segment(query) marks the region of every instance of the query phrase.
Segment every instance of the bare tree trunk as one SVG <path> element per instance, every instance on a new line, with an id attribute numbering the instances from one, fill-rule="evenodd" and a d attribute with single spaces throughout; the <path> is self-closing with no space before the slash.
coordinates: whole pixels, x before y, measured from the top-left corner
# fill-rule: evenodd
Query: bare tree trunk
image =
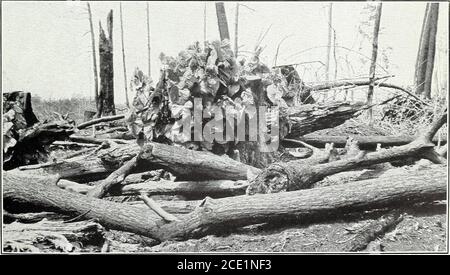
<path id="1" fill-rule="evenodd" d="M 330 57 L 331 53 L 332 33 L 332 3 L 329 4 L 328 15 L 328 40 L 327 44 L 328 46 L 327 48 L 326 63 L 325 67 L 326 71 L 326 81 L 328 82 L 330 79 L 330 71 L 329 73 L 330 67 Z"/>
<path id="2" fill-rule="evenodd" d="M 435 53 L 436 47 L 436 38 L 438 18 L 439 8 L 439 3 L 432 3 L 429 10 L 430 16 L 430 20 L 428 48 L 425 78 L 423 88 L 423 95 L 427 98 L 431 98 L 431 92 L 432 78 L 434 66 Z"/>
<path id="3" fill-rule="evenodd" d="M 207 30 L 206 25 L 206 12 L 207 2 L 204 3 L 204 8 L 203 23 L 203 35 L 204 45 L 206 45 L 206 39 L 207 41 L 206 36 L 207 36 L 206 34 Z"/>
<path id="4" fill-rule="evenodd" d="M 215 3 L 216 7 L 216 11 L 218 22 L 219 31 L 221 40 L 228 39 L 229 41 L 230 37 L 228 27 L 228 25 L 226 15 L 224 4 L 223 2 L 217 2 Z"/>
<path id="5" fill-rule="evenodd" d="M 122 4 L 120 1 L 120 16 L 121 34 L 122 53 L 123 64 L 124 76 L 125 95 L 126 103 L 126 105 L 129 109 L 129 104 L 127 84 L 127 80 L 126 65 L 125 58 L 124 39 L 123 25 L 122 8 Z"/>
<path id="6" fill-rule="evenodd" d="M 238 55 L 238 32 L 239 14 L 239 3 L 236 3 L 235 20 L 235 53 L 234 52 L 236 59 Z"/>
<path id="7" fill-rule="evenodd" d="M 430 23 L 429 25 L 430 17 L 430 3 L 428 3 L 425 12 L 423 22 L 422 30 L 420 39 L 415 71 L 415 79 L 416 95 L 422 95 L 424 90 L 424 85 L 427 61 L 430 29 Z"/>
<path id="8" fill-rule="evenodd" d="M 150 31 L 149 14 L 149 5 L 147 1 L 146 3 L 147 27 L 147 38 L 148 56 L 148 76 L 151 77 L 151 54 L 150 37 Z"/>
<path id="9" fill-rule="evenodd" d="M 374 83 L 376 67 L 378 48 L 378 37 L 380 26 L 381 15 L 382 9 L 382 3 L 379 3 L 377 7 L 376 12 L 374 26 L 372 47 L 372 54 L 370 70 L 369 75 L 370 79 L 370 83 L 367 96 L 367 103 L 368 105 L 372 104 L 373 98 Z M 372 123 L 373 119 L 373 113 L 372 109 L 369 109 L 368 112 L 369 123 Z"/>
<path id="10" fill-rule="evenodd" d="M 100 57 L 100 88 L 99 103 L 100 107 L 98 111 L 98 116 L 107 115 L 115 115 L 114 94 L 114 78 L 113 55 L 113 11 L 111 10 L 108 15 L 107 20 L 107 25 L 108 37 L 107 37 L 100 23 L 99 27 L 100 29 L 99 51 Z"/>
<path id="11" fill-rule="evenodd" d="M 93 59 L 93 68 L 95 87 L 94 86 L 95 96 L 95 100 L 97 108 L 97 112 L 98 112 L 99 100 L 99 93 L 98 89 L 99 85 L 97 67 L 96 54 L 96 50 L 94 34 L 92 19 L 92 15 L 90 5 L 87 1 L 87 5 L 89 17 L 90 30 L 91 36 L 92 53 Z"/>

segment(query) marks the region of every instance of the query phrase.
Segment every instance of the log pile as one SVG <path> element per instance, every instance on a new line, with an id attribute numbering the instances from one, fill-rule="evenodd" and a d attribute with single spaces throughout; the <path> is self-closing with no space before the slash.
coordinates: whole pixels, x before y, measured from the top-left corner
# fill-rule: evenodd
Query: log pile
<path id="1" fill-rule="evenodd" d="M 447 121 L 447 112 L 442 113 L 419 136 L 340 136 L 318 135 L 313 132 L 338 126 L 370 107 L 363 103 L 333 102 L 317 104 L 311 92 L 315 89 L 306 86 L 291 67 L 280 67 L 272 71 L 259 60 L 260 49 L 248 61 L 237 62 L 227 40 L 208 42 L 204 48 L 195 43 L 175 58 L 161 55 L 163 66 L 161 77 L 156 86 L 137 68 L 131 87 L 137 93 L 129 113 L 98 118 L 76 125 L 63 117 L 57 122 L 39 123 L 34 119 L 29 103 L 19 105 L 32 113 L 17 112 L 13 106 L 4 113 L 10 128 L 22 126 L 22 134 L 8 134 L 6 150 L 10 157 L 4 160 L 3 187 L 4 215 L 9 221 L 6 230 L 4 248 L 10 251 L 32 250 L 44 241 L 54 249 L 74 252 L 74 241 L 100 246 L 104 244 L 103 228 L 129 232 L 151 238 L 159 242 L 167 240 L 184 240 L 255 224 L 265 223 L 276 224 L 287 221 L 305 224 L 342 218 L 348 215 L 379 209 L 396 209 L 421 203 L 429 203 L 446 198 L 446 149 L 435 150 L 434 135 Z M 222 112 L 231 110 L 246 121 L 252 117 L 245 109 L 264 106 L 277 115 L 278 120 L 258 125 L 257 140 L 191 140 L 196 131 L 182 132 L 183 119 L 195 115 L 195 98 L 201 98 L 201 113 L 210 112 L 214 106 Z M 406 158 L 427 159 L 434 163 L 429 169 L 389 177 L 389 182 L 383 176 L 336 185 L 312 188 L 314 184 L 333 174 L 386 164 Z M 79 151 L 57 159 L 43 158 L 28 162 L 18 159 L 18 155 L 56 142 L 60 146 L 86 145 Z M 399 214 L 379 218 L 370 231 L 360 233 L 346 249 L 350 251 L 360 250 L 375 237 L 399 221 Z M 282 161 L 283 146 L 308 148 L 312 153 L 308 158 Z M 121 126 L 107 127 L 99 136 L 86 136 L 80 130 L 117 120 L 124 122 Z M 270 135 L 277 126 L 280 131 L 269 141 L 282 141 L 275 151 L 266 152 L 267 141 L 259 135 Z M 217 117 L 201 117 L 202 128 Z M 222 129 L 213 128 L 216 134 L 225 134 Z M 248 137 L 251 132 L 247 128 L 243 136 Z M 330 83 L 329 88 L 343 83 Z M 257 119 L 262 119 L 261 115 L 254 114 Z M 31 149 L 25 143 L 35 146 Z"/>

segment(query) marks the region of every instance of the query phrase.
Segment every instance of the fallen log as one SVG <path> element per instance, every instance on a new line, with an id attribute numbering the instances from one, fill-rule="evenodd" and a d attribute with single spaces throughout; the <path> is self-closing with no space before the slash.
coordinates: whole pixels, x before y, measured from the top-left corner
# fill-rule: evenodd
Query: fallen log
<path id="1" fill-rule="evenodd" d="M 129 144 L 132 142 L 120 139 L 114 139 L 98 138 L 83 136 L 72 135 L 68 137 L 71 141 L 83 143 L 101 144 L 105 142 L 115 142 L 119 144 Z"/>
<path id="2" fill-rule="evenodd" d="M 52 251 L 71 252 L 77 249 L 73 243 L 101 245 L 103 241 L 103 228 L 99 224 L 92 221 L 84 221 L 69 223 L 64 223 L 61 221 L 42 221 L 31 224 L 23 224 L 16 222 L 3 225 L 3 247 L 4 251 L 15 252 L 44 252 Z"/>
<path id="3" fill-rule="evenodd" d="M 259 169 L 253 167 L 234 160 L 226 156 L 221 156 L 213 154 L 209 152 L 188 150 L 186 148 L 157 143 L 147 143 L 142 148 L 135 143 L 131 144 L 119 145 L 113 148 L 101 150 L 95 155 L 87 157 L 80 157 L 62 161 L 46 167 L 31 170 L 27 170 L 27 174 L 40 176 L 51 175 L 59 175 L 61 179 L 67 179 L 77 181 L 91 181 L 99 179 L 116 170 L 124 163 L 135 157 L 142 150 L 138 165 L 131 171 L 134 173 L 157 169 L 164 169 L 177 176 L 177 179 L 184 180 L 194 179 L 195 180 L 217 179 L 238 180 L 247 180 L 247 171 L 259 172 Z M 17 169 L 13 172 L 23 172 Z"/>
<path id="4" fill-rule="evenodd" d="M 388 147 L 404 145 L 412 142 L 417 137 L 411 136 L 361 136 L 349 135 L 357 141 L 359 145 L 362 150 L 376 150 L 377 144 L 381 144 L 382 147 Z M 334 136 L 322 135 L 308 134 L 297 139 L 317 147 L 322 148 L 328 143 L 334 143 L 335 147 L 344 147 L 346 143 L 348 136 Z M 298 147 L 297 143 L 293 142 L 289 139 L 282 140 L 282 145 L 286 147 Z M 438 142 L 438 138 L 434 137 L 432 141 L 436 145 Z M 442 144 L 446 144 L 447 142 L 446 138 L 441 139 Z"/>
<path id="5" fill-rule="evenodd" d="M 287 123 L 283 126 L 287 129 L 287 133 L 281 136 L 288 138 L 296 138 L 318 130 L 336 127 L 357 114 L 358 112 L 367 108 L 365 104 L 358 102 L 354 103 L 340 102 L 333 102 L 326 105 L 303 105 L 292 107 L 288 109 L 288 116 Z"/>
<path id="6" fill-rule="evenodd" d="M 123 182 L 119 185 L 110 189 L 109 196 L 132 196 L 141 194 L 152 195 L 179 195 L 191 198 L 203 198 L 207 196 L 215 198 L 230 196 L 243 195 L 248 186 L 248 182 L 243 180 L 236 181 L 228 180 L 191 181 L 178 181 L 174 182 L 165 180 L 155 181 L 148 180 L 140 183 L 131 184 Z M 95 187 L 66 180 L 61 180 L 56 184 L 61 188 L 83 194 L 87 194 L 92 191 Z"/>
<path id="7" fill-rule="evenodd" d="M 63 190 L 54 185 L 49 185 L 48 179 L 43 178 L 39 179 L 28 178 L 7 172 L 4 175 L 3 192 L 5 204 L 15 201 L 25 202 L 43 208 L 50 208 L 60 213 L 82 215 L 87 219 L 96 219 L 99 223 L 108 228 L 136 233 L 159 240 L 180 239 L 202 236 L 226 227 L 227 229 L 259 223 L 278 222 L 288 219 L 308 220 L 308 218 L 327 219 L 339 218 L 346 214 L 375 209 L 411 205 L 418 202 L 427 202 L 446 199 L 446 166 L 435 166 L 427 170 L 415 171 L 397 178 L 391 176 L 388 182 L 384 179 L 373 179 L 332 186 L 289 192 L 249 196 L 240 196 L 218 199 L 205 198 L 195 210 L 178 221 L 167 223 L 158 217 L 150 210 L 124 204 L 110 202 Z"/>
<path id="8" fill-rule="evenodd" d="M 66 217 L 65 215 L 57 214 L 59 213 L 47 212 L 25 213 L 10 213 L 4 210 L 3 211 L 3 215 L 5 223 L 9 223 L 6 221 L 9 220 L 17 221 L 23 223 L 33 223 L 38 222 L 44 219 L 51 220 L 55 220 L 59 219 L 60 220 Z"/>
<path id="9" fill-rule="evenodd" d="M 315 163 L 309 164 L 307 160 L 274 163 L 265 169 L 252 180 L 250 182 L 246 194 L 251 195 L 258 193 L 270 193 L 295 190 L 309 188 L 312 184 L 321 180 L 328 176 L 341 172 L 359 168 L 368 167 L 372 165 L 387 162 L 404 159 L 408 157 L 425 158 L 430 160 L 435 163 L 445 163 L 446 159 L 440 156 L 434 149 L 434 144 L 430 141 L 434 135 L 447 120 L 447 113 L 445 112 L 421 135 L 417 137 L 414 141 L 406 145 L 390 148 L 368 153 L 365 151 L 360 151 L 357 155 L 328 163 L 319 164 Z"/>
<path id="10" fill-rule="evenodd" d="M 403 216 L 397 211 L 391 211 L 393 212 L 384 215 L 378 219 L 370 223 L 369 225 L 358 232 L 352 238 L 348 244 L 344 246 L 343 250 L 353 252 L 362 250 L 366 248 L 370 242 L 374 241 L 378 237 L 385 234 L 386 232 L 394 227 L 403 220 Z"/>

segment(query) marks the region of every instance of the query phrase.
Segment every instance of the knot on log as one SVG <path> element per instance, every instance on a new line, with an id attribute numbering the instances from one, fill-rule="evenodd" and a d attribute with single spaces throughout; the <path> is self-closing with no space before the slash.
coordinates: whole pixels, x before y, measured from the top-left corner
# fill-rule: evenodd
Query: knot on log
<path id="1" fill-rule="evenodd" d="M 247 195 L 261 194 L 274 193 L 282 192 L 288 190 L 289 186 L 290 179 L 292 178 L 290 171 L 281 165 L 277 163 L 271 165 L 254 178 L 254 180 L 251 180 L 247 189 L 246 192 Z"/>

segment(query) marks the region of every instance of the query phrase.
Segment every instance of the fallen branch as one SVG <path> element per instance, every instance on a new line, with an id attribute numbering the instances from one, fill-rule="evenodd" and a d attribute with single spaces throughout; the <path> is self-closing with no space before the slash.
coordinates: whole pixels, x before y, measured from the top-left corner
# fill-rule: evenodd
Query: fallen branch
<path id="1" fill-rule="evenodd" d="M 377 144 L 381 144 L 382 147 L 388 147 L 404 145 L 410 143 L 417 138 L 413 136 L 361 136 L 349 135 L 357 141 L 361 149 L 368 150 L 376 150 Z M 337 147 L 344 147 L 346 143 L 348 136 L 336 136 L 322 135 L 309 134 L 296 138 L 299 140 L 287 139 L 282 140 L 282 145 L 286 147 L 298 147 L 298 141 L 303 141 L 310 145 L 322 148 L 328 143 L 333 143 Z M 438 140 L 437 138 L 433 138 L 432 142 L 437 144 Z M 444 144 L 448 141 L 445 138 L 440 141 Z"/>
<path id="2" fill-rule="evenodd" d="M 119 114 L 121 115 L 117 115 L 102 117 L 98 118 L 79 124 L 77 128 L 80 130 L 86 128 L 90 126 L 104 122 L 108 122 L 118 120 L 125 118 L 125 114 Z M 148 110 L 149 107 L 146 107 L 142 109 L 135 112 L 138 114 Z"/>
<path id="3" fill-rule="evenodd" d="M 179 219 L 171 214 L 165 211 L 153 200 L 148 197 L 144 194 L 143 194 L 139 196 L 145 204 L 152 210 L 167 222 L 179 221 Z"/>
<path id="4" fill-rule="evenodd" d="M 138 160 L 138 156 L 132 157 L 132 159 L 128 161 L 122 166 L 117 170 L 112 173 L 104 180 L 98 184 L 86 194 L 92 197 L 101 198 L 107 194 L 111 188 L 123 181 L 126 176 L 131 173 L 132 169 L 134 169 L 137 164 Z"/>
<path id="5" fill-rule="evenodd" d="M 387 214 L 372 222 L 366 227 L 363 230 L 359 231 L 343 249 L 344 251 L 348 251 L 353 252 L 362 250 L 366 248 L 368 244 L 374 240 L 378 237 L 385 234 L 389 230 L 393 228 L 403 220 L 403 216 L 397 211 L 393 211 Z"/>

